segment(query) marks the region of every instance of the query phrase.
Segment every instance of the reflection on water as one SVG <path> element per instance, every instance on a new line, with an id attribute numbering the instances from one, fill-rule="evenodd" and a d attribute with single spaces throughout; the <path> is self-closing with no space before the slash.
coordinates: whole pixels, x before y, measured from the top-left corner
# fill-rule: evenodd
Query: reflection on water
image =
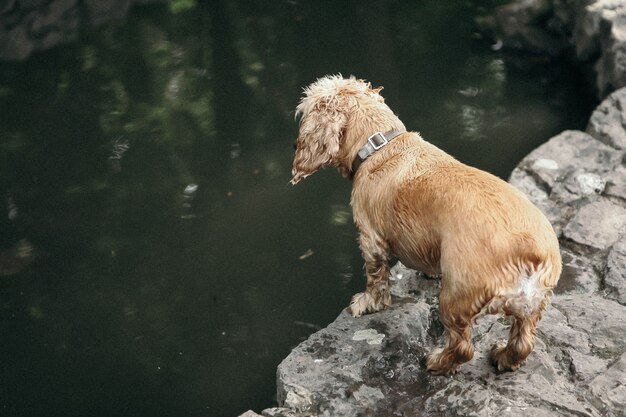
<path id="1" fill-rule="evenodd" d="M 461 82 L 467 86 L 457 91 L 463 97 L 453 97 L 446 103 L 448 108 L 454 113 L 458 115 L 458 122 L 461 127 L 460 139 L 468 141 L 484 141 L 492 131 L 494 126 L 507 124 L 508 115 L 505 107 L 500 104 L 506 87 L 506 73 L 504 63 L 501 58 L 487 56 L 485 57 L 471 57 L 467 61 Z"/>
<path id="2" fill-rule="evenodd" d="M 336 226 L 345 226 L 352 222 L 352 217 L 351 208 L 346 204 L 342 205 L 336 204 L 331 207 L 331 223 Z"/>
<path id="3" fill-rule="evenodd" d="M 487 11 L 484 1 L 448 2 L 437 1 L 269 2 L 250 0 L 242 2 L 180 2 L 136 8 L 127 19 L 83 34 L 76 43 L 35 55 L 26 63 L 0 63 L 0 201 L 4 202 L 0 222 L 0 350 L 5 360 L 0 368 L 0 414 L 15 416 L 120 415 L 225 416 L 273 405 L 275 366 L 295 344 L 332 320 L 365 283 L 349 205 L 350 184 L 330 169 L 295 187 L 288 186 L 296 128 L 292 113 L 303 86 L 326 73 L 354 74 L 384 85 L 387 101 L 407 125 L 460 159 L 503 176 L 531 149 L 561 129 L 582 127 L 589 103 L 577 90 L 575 75 L 557 65 L 527 68 L 508 65 L 501 55 L 475 39 L 473 17 Z"/>

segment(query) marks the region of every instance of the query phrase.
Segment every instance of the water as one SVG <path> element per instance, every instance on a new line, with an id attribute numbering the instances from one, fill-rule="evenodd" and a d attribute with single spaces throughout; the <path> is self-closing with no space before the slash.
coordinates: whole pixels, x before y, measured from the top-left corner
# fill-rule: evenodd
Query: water
<path id="1" fill-rule="evenodd" d="M 435 0 L 419 1 L 345 2 L 179 2 L 135 8 L 126 20 L 82 33 L 76 42 L 36 55 L 21 64 L 0 63 L 0 219 L 0 416 L 234 416 L 252 407 L 258 411 L 274 404 L 276 366 L 300 340 L 332 321 L 364 283 L 349 202 L 350 184 L 332 170 L 319 173 L 294 188 L 288 185 L 297 125 L 292 115 L 303 86 L 327 73 L 355 74 L 385 87 L 384 96 L 408 127 L 463 161 L 506 177 L 520 157 L 562 129 L 584 127 L 591 103 L 572 70 L 553 62 L 542 63 L 523 58 L 514 66 L 474 32 L 474 18 L 487 12 L 484 1 L 444 2 Z"/>

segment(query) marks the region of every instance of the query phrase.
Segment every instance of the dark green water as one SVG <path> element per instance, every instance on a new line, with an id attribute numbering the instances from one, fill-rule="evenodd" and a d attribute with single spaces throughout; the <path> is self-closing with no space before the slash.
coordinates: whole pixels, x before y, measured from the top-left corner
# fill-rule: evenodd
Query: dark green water
<path id="1" fill-rule="evenodd" d="M 76 42 L 36 55 L 23 64 L 0 63 L 0 391 L 0 416 L 234 416 L 252 407 L 258 411 L 274 404 L 276 366 L 296 344 L 331 321 L 365 283 L 349 206 L 350 184 L 331 170 L 316 175 L 294 188 L 288 185 L 297 124 L 292 117 L 302 87 L 326 73 L 354 74 L 385 86 L 384 96 L 408 127 L 463 161 L 505 177 L 523 155 L 562 129 L 584 127 L 591 104 L 573 70 L 548 62 L 523 67 L 510 65 L 475 34 L 474 19 L 499 1 L 456 1 L 264 2 L 259 1 L 187 3 L 136 8 L 126 20 L 83 33 Z"/>

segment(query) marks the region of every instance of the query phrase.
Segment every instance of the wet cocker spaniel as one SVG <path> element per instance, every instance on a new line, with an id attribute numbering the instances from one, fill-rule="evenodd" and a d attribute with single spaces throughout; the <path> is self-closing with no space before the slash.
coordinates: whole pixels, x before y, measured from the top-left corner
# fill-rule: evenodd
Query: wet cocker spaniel
<path id="1" fill-rule="evenodd" d="M 474 353 L 471 337 L 473 321 L 481 315 L 503 313 L 513 318 L 508 342 L 500 342 L 493 346 L 489 356 L 498 370 L 517 370 L 533 349 L 537 324 L 562 271 L 557 237 L 547 219 L 521 192 L 493 175 L 461 163 L 413 132 L 407 132 L 404 125 L 385 103 L 379 88 L 373 88 L 367 81 L 339 76 L 325 76 L 307 87 L 296 111 L 301 118 L 292 173 L 292 185 L 324 167 L 336 167 L 343 176 L 353 181 L 352 204 L 354 220 L 360 232 L 360 245 L 365 263 L 367 286 L 365 291 L 354 295 L 349 308 L 354 317 L 388 308 L 391 303 L 389 287 L 389 260 L 393 255 L 409 267 L 441 276 L 441 290 L 439 299 L 440 319 L 445 328 L 446 341 L 443 347 L 433 351 L 427 358 L 427 368 L 435 374 L 452 374 L 463 363 L 470 360 Z"/>

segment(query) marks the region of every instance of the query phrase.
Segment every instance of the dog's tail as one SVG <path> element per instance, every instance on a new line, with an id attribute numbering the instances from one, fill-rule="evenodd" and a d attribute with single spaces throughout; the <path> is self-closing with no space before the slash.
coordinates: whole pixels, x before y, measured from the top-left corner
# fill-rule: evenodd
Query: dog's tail
<path id="1" fill-rule="evenodd" d="M 524 270 L 519 279 L 517 287 L 510 293 L 507 296 L 503 306 L 503 310 L 506 314 L 521 318 L 527 317 L 538 311 L 542 311 L 547 305 L 552 295 L 552 285 L 546 284 L 552 282 L 554 273 L 552 264 L 548 262 L 544 262 Z"/>
<path id="2" fill-rule="evenodd" d="M 561 272 L 560 256 L 546 258 L 542 261 L 526 262 L 520 262 L 503 267 L 503 271 L 506 276 L 513 277 L 514 284 L 492 298 L 482 309 L 478 317 L 487 314 L 503 313 L 521 319 L 526 318 L 534 314 L 540 313 L 547 307 L 553 294 L 553 290 Z"/>

